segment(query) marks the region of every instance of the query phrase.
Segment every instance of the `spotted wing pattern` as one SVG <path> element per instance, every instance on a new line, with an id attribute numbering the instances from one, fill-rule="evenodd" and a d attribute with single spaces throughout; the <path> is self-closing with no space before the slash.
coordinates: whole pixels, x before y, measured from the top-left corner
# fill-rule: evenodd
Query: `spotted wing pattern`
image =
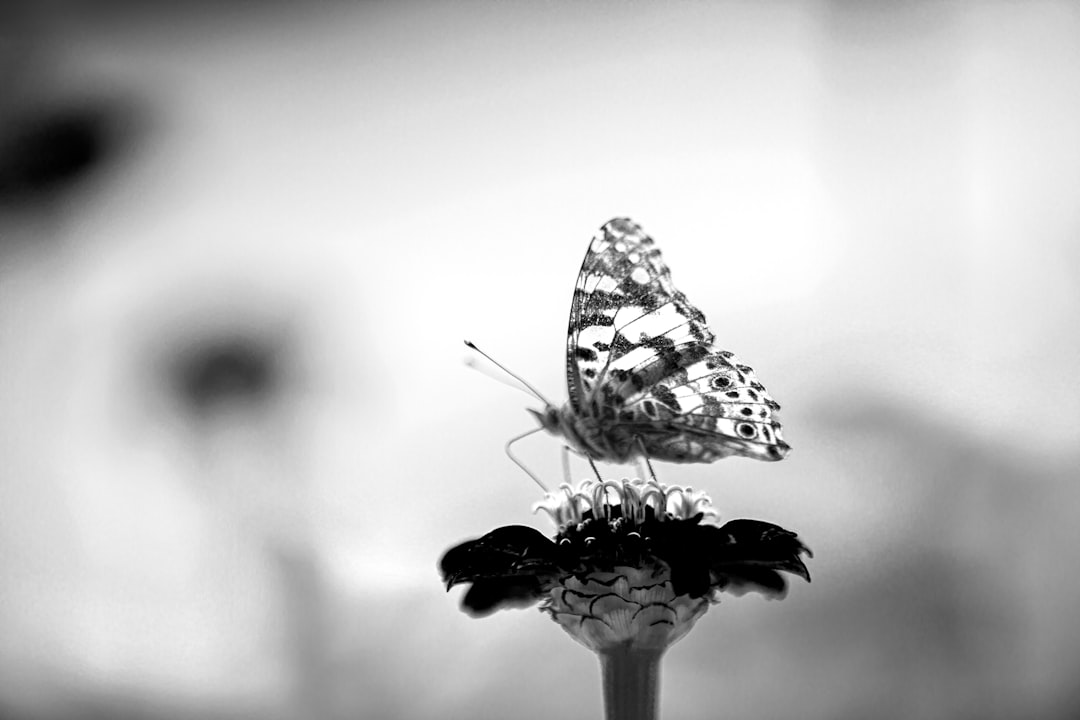
<path id="1" fill-rule="evenodd" d="M 731 352 L 716 349 L 704 316 L 673 286 L 669 272 L 651 238 L 629 219 L 617 218 L 604 225 L 592 241 L 579 274 L 571 309 L 567 341 L 568 411 L 595 458 L 622 461 L 639 453 L 642 445 L 649 458 L 679 462 L 708 462 L 734 454 L 766 460 L 780 460 L 790 447 L 783 441 L 776 413 L 780 406 L 770 397 L 749 366 L 740 362 Z"/>

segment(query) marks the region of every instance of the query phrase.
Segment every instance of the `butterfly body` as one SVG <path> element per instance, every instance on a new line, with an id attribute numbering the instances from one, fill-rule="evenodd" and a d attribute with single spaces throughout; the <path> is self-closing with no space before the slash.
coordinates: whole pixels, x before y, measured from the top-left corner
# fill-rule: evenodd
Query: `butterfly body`
<path id="1" fill-rule="evenodd" d="M 677 463 L 708 462 L 737 454 L 763 460 L 781 460 L 790 448 L 783 440 L 777 412 L 780 408 L 757 379 L 753 370 L 727 351 L 717 349 L 704 317 L 672 284 L 669 272 L 651 238 L 629 219 L 618 218 L 606 223 L 592 241 L 578 276 L 569 321 L 567 347 L 568 402 L 560 408 L 551 406 L 532 412 L 544 429 L 563 438 L 573 449 L 596 460 L 624 463 L 640 456 Z"/>
<path id="2" fill-rule="evenodd" d="M 622 463 L 627 462 L 640 454 L 634 435 L 629 435 L 620 427 L 595 421 L 578 413 L 568 403 L 560 407 L 547 406 L 543 412 L 529 410 L 537 419 L 545 430 L 563 439 L 567 445 L 577 452 L 588 457 Z"/>

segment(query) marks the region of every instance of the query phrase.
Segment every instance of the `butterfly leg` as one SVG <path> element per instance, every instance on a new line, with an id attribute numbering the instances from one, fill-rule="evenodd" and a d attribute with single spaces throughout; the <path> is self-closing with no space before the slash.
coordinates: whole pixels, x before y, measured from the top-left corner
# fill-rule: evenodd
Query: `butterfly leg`
<path id="1" fill-rule="evenodd" d="M 603 479 L 598 469 L 593 460 L 590 456 L 586 455 L 586 459 L 587 459 L 593 471 L 596 476 L 598 481 L 602 483 Z"/>
<path id="2" fill-rule="evenodd" d="M 643 440 L 640 435 L 635 436 L 635 440 L 639 447 L 642 459 L 643 459 L 649 475 L 651 479 L 654 483 L 657 482 L 656 475 L 648 456 Z"/>
<path id="3" fill-rule="evenodd" d="M 536 428 L 513 438 L 506 443 L 504 447 L 504 451 L 508 457 L 526 473 L 545 493 L 549 492 L 547 488 L 540 479 L 521 462 L 510 450 L 511 446 L 516 442 L 542 429 L 543 428 Z"/>
<path id="4" fill-rule="evenodd" d="M 563 461 L 564 476 L 568 484 L 571 484 L 571 478 L 569 464 L 569 455 L 571 452 L 585 458 L 588 462 L 599 482 L 603 482 L 602 477 L 592 458 L 587 454 L 582 453 L 564 444 L 562 457 Z"/>

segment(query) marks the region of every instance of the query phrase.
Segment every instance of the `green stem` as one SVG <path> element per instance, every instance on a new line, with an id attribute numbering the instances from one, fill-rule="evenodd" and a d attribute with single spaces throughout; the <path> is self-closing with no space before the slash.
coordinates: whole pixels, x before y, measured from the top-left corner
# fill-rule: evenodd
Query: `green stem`
<path id="1" fill-rule="evenodd" d="M 599 653 L 602 672 L 605 713 L 606 720 L 658 720 L 658 711 L 660 664 L 663 650 L 633 648 L 627 645 Z"/>

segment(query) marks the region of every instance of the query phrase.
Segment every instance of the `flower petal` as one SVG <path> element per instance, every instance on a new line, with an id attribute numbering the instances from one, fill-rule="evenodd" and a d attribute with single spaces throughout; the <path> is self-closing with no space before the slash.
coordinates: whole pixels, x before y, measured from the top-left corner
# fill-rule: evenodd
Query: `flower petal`
<path id="1" fill-rule="evenodd" d="M 721 527 L 704 526 L 700 528 L 704 551 L 709 557 L 709 569 L 713 584 L 717 589 L 739 594 L 753 589 L 772 597 L 782 597 L 786 592 L 786 583 L 778 571 L 794 574 L 810 582 L 810 576 L 800 554 L 810 552 L 794 533 L 767 522 L 742 519 L 730 521 Z"/>
<path id="2" fill-rule="evenodd" d="M 547 584 L 535 577 L 501 577 L 476 580 L 465 594 L 461 604 L 462 610 L 473 617 L 482 617 L 501 609 L 526 608 L 538 602 L 547 595 Z"/>
<path id="3" fill-rule="evenodd" d="M 537 601 L 546 588 L 545 583 L 557 574 L 556 550 L 553 542 L 532 527 L 516 525 L 497 528 L 480 538 L 464 542 L 448 550 L 440 561 L 439 567 L 448 590 L 456 584 L 474 583 L 463 600 L 463 609 L 475 615 L 486 614 L 502 607 L 519 607 Z"/>
<path id="4" fill-rule="evenodd" d="M 774 524 L 755 520 L 740 519 L 731 521 L 719 528 L 703 527 L 710 536 L 708 546 L 711 553 L 711 563 L 714 570 L 745 565 L 763 566 L 796 574 L 809 582 L 810 578 L 808 571 L 800 556 L 803 552 L 812 557 L 811 551 L 801 542 L 796 534 Z"/>
<path id="5" fill-rule="evenodd" d="M 774 570 L 758 567 L 744 567 L 734 572 L 714 573 L 713 578 L 715 590 L 726 592 L 739 597 L 751 591 L 756 591 L 769 598 L 782 599 L 787 594 L 787 584 L 783 576 Z"/>

